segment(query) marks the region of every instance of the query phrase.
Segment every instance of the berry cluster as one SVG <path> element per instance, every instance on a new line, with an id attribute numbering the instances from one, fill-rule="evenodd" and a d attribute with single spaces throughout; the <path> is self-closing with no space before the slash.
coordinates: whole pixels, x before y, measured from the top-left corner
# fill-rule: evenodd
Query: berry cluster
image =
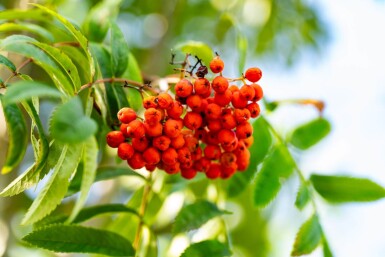
<path id="1" fill-rule="evenodd" d="M 139 169 L 144 167 L 149 171 L 153 171 L 157 168 L 161 169 L 170 174 L 181 173 L 182 177 L 190 179 L 196 176 L 197 172 L 204 172 L 208 179 L 221 178 L 225 179 L 230 177 L 237 171 L 243 171 L 247 169 L 250 159 L 250 153 L 248 149 L 253 143 L 253 128 L 249 122 L 249 118 L 256 118 L 260 112 L 260 108 L 257 102 L 263 97 L 262 88 L 256 83 L 262 76 L 260 68 L 249 68 L 241 78 L 233 80 L 222 76 L 224 65 L 223 61 L 217 56 L 210 63 L 210 68 L 213 73 L 218 74 L 211 82 L 205 77 L 207 70 L 206 66 L 201 66 L 196 73 L 196 75 L 181 79 L 175 86 L 175 93 L 174 97 L 168 92 L 159 93 L 158 95 L 146 97 L 143 101 L 144 110 L 144 118 L 139 118 L 133 109 L 125 107 L 118 112 L 118 118 L 121 122 L 120 130 L 108 132 L 106 139 L 109 146 L 117 149 L 118 156 L 127 162 L 132 169 Z M 243 86 L 230 85 L 229 81 L 243 81 Z"/>

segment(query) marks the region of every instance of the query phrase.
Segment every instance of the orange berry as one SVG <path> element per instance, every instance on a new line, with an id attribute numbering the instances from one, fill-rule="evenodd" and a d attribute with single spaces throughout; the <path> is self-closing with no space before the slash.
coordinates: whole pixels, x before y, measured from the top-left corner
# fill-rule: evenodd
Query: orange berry
<path id="1" fill-rule="evenodd" d="M 208 122 L 207 126 L 209 130 L 214 132 L 218 131 L 222 129 L 222 124 L 220 120 L 212 120 L 208 121 Z"/>
<path id="2" fill-rule="evenodd" d="M 152 108 L 157 108 L 158 105 L 156 101 L 156 97 L 154 96 L 149 96 L 145 98 L 144 98 L 143 102 L 143 106 L 145 109 Z"/>
<path id="3" fill-rule="evenodd" d="M 167 93 L 160 93 L 156 98 L 156 100 L 158 104 L 159 107 L 163 109 L 168 109 L 173 102 L 173 100 L 171 96 Z"/>
<path id="4" fill-rule="evenodd" d="M 236 163 L 237 158 L 235 154 L 230 152 L 225 152 L 223 153 L 222 153 L 220 158 L 220 162 L 223 167 L 229 167 L 235 163 Z"/>
<path id="5" fill-rule="evenodd" d="M 139 169 L 144 167 L 146 163 L 145 162 L 143 158 L 141 153 L 135 152 L 131 158 L 127 160 L 128 165 L 133 169 Z"/>
<path id="6" fill-rule="evenodd" d="M 234 117 L 237 123 L 240 124 L 241 124 L 248 121 L 250 118 L 251 117 L 250 112 L 247 108 L 243 108 L 245 109 L 235 109 L 234 112 Z"/>
<path id="7" fill-rule="evenodd" d="M 187 112 L 187 113 L 184 118 L 183 123 L 186 127 L 192 130 L 195 130 L 202 126 L 202 118 L 200 114 L 193 112 Z"/>
<path id="8" fill-rule="evenodd" d="M 197 147 L 195 151 L 191 152 L 191 157 L 193 161 L 194 161 L 198 160 L 202 158 L 202 154 L 203 152 L 201 147 Z"/>
<path id="9" fill-rule="evenodd" d="M 147 148 L 149 144 L 149 140 L 145 137 L 140 137 L 142 138 L 133 138 L 131 144 L 132 142 L 132 147 L 138 152 L 142 152 Z"/>
<path id="10" fill-rule="evenodd" d="M 211 163 L 211 164 L 207 170 L 206 173 L 205 172 L 207 178 L 211 179 L 215 179 L 219 177 L 221 173 L 221 165 L 217 163 Z"/>
<path id="11" fill-rule="evenodd" d="M 223 129 L 218 132 L 218 139 L 221 145 L 225 145 L 223 146 L 229 145 L 235 141 L 236 139 L 236 135 L 233 130 L 227 129 Z"/>
<path id="12" fill-rule="evenodd" d="M 229 144 L 223 144 L 221 145 L 224 151 L 227 152 L 232 152 L 236 150 L 238 146 L 238 140 L 236 136 L 235 139 L 235 140 Z"/>
<path id="13" fill-rule="evenodd" d="M 230 103 L 232 99 L 232 91 L 228 89 L 223 93 L 217 93 L 217 91 L 214 95 L 214 102 L 220 106 L 224 107 Z"/>
<path id="14" fill-rule="evenodd" d="M 171 146 L 176 149 L 182 148 L 185 144 L 185 140 L 183 135 L 181 134 L 174 138 L 171 138 Z"/>
<path id="15" fill-rule="evenodd" d="M 175 94 L 180 97 L 187 97 L 192 94 L 193 90 L 193 86 L 191 82 L 190 81 L 186 79 L 181 79 L 175 86 Z"/>
<path id="16" fill-rule="evenodd" d="M 221 150 L 219 146 L 217 145 L 213 145 L 207 144 L 204 150 L 204 154 L 208 159 L 215 160 L 219 159 L 219 158 L 221 154 Z"/>
<path id="17" fill-rule="evenodd" d="M 231 101 L 234 108 L 238 108 L 241 109 L 246 107 L 248 103 L 247 99 L 246 99 L 243 97 L 241 95 L 239 91 L 235 92 L 233 92 L 232 97 L 232 101 Z"/>
<path id="18" fill-rule="evenodd" d="M 165 172 L 169 174 L 175 174 L 179 172 L 180 170 L 180 163 L 178 162 L 176 162 L 172 164 L 165 164 L 164 167 Z"/>
<path id="19" fill-rule="evenodd" d="M 241 124 L 236 127 L 236 135 L 238 138 L 239 139 L 243 139 L 247 138 L 251 136 L 253 132 L 253 128 L 250 123 L 246 122 L 246 123 Z"/>
<path id="20" fill-rule="evenodd" d="M 236 163 L 232 163 L 230 166 L 226 167 L 225 168 L 222 164 L 221 167 L 221 172 L 220 176 L 222 179 L 226 179 L 231 177 L 236 171 L 238 166 Z"/>
<path id="21" fill-rule="evenodd" d="M 129 137 L 136 138 L 140 138 L 144 136 L 145 134 L 145 129 L 144 125 L 141 121 L 137 120 L 134 120 L 130 122 L 127 127 L 127 134 Z"/>
<path id="22" fill-rule="evenodd" d="M 183 108 L 182 104 L 178 101 L 174 101 L 166 111 L 168 116 L 174 119 L 180 118 L 183 112 Z"/>
<path id="23" fill-rule="evenodd" d="M 252 86 L 248 85 L 246 85 L 246 84 L 242 86 L 239 91 L 241 96 L 247 100 L 249 101 L 249 100 L 251 101 L 255 96 L 255 90 Z"/>
<path id="24" fill-rule="evenodd" d="M 180 164 L 180 168 L 182 169 L 186 169 L 191 168 L 193 164 L 192 160 L 188 160 L 185 162 Z"/>
<path id="25" fill-rule="evenodd" d="M 181 172 L 181 176 L 186 179 L 191 179 L 195 177 L 197 173 L 197 171 L 195 169 L 191 168 L 183 169 L 182 167 Z"/>
<path id="26" fill-rule="evenodd" d="M 209 130 L 206 134 L 204 139 L 203 140 L 204 143 L 208 144 L 212 144 L 214 145 L 219 144 L 218 133 L 219 132 L 210 131 Z"/>
<path id="27" fill-rule="evenodd" d="M 169 137 L 171 138 L 175 138 L 176 137 L 180 134 L 182 127 L 181 127 L 179 122 L 173 119 L 170 119 L 166 121 L 164 125 L 164 134 Z"/>
<path id="28" fill-rule="evenodd" d="M 151 172 L 155 170 L 157 167 L 157 165 L 149 164 L 145 164 L 145 166 L 146 170 Z"/>
<path id="29" fill-rule="evenodd" d="M 145 160 L 146 164 L 155 165 L 160 162 L 161 158 L 161 156 L 158 150 L 154 147 L 148 147 L 143 153 L 143 159 Z"/>
<path id="30" fill-rule="evenodd" d="M 106 137 L 106 141 L 109 146 L 113 148 L 117 148 L 119 145 L 125 141 L 125 138 L 122 132 L 120 131 L 112 131 L 108 133 L 107 133 Z"/>
<path id="31" fill-rule="evenodd" d="M 201 95 L 205 95 L 209 94 L 210 96 L 211 90 L 211 86 L 209 81 L 205 78 L 199 78 L 194 81 L 194 86 L 195 94 Z"/>
<path id="32" fill-rule="evenodd" d="M 215 92 L 219 93 L 223 93 L 228 89 L 229 85 L 229 83 L 227 79 L 221 76 L 218 76 L 214 78 L 212 82 L 212 87 Z"/>
<path id="33" fill-rule="evenodd" d="M 246 70 L 245 74 L 245 78 L 251 82 L 256 82 L 260 80 L 262 76 L 262 72 L 259 68 L 255 67 L 254 67 Z"/>
<path id="34" fill-rule="evenodd" d="M 118 111 L 117 116 L 120 122 L 124 123 L 128 123 L 136 119 L 136 113 L 133 109 L 126 107 L 124 107 Z"/>
<path id="35" fill-rule="evenodd" d="M 250 137 L 240 140 L 243 141 L 243 142 L 247 148 L 250 148 L 252 145 L 254 141 L 254 137 L 250 136 Z"/>
<path id="36" fill-rule="evenodd" d="M 181 163 L 185 163 L 192 160 L 191 157 L 191 153 L 187 147 L 183 147 L 177 150 L 178 156 L 178 161 Z"/>
<path id="37" fill-rule="evenodd" d="M 250 161 L 250 156 L 244 155 L 242 155 L 237 157 L 237 167 L 238 171 L 245 171 L 249 165 Z"/>
<path id="38" fill-rule="evenodd" d="M 228 89 L 233 92 L 239 91 L 239 90 L 238 86 L 234 85 L 231 85 Z"/>
<path id="39" fill-rule="evenodd" d="M 168 165 L 172 165 L 176 163 L 178 159 L 178 154 L 176 150 L 176 149 L 170 147 L 161 153 L 161 158 L 164 164 Z"/>
<path id="40" fill-rule="evenodd" d="M 192 134 L 186 134 L 188 135 L 184 135 L 185 144 L 184 146 L 188 148 L 190 152 L 194 152 L 198 147 L 199 149 L 199 143 L 197 138 Z"/>
<path id="41" fill-rule="evenodd" d="M 162 151 L 165 151 L 170 146 L 171 142 L 170 138 L 169 138 L 166 136 L 158 136 L 153 139 L 152 144 L 153 146 Z"/>
<path id="42" fill-rule="evenodd" d="M 255 92 L 255 95 L 253 99 L 251 100 L 254 102 L 256 102 L 262 99 L 263 97 L 263 91 L 262 87 L 258 84 L 252 84 L 250 85 L 254 88 Z"/>
<path id="43" fill-rule="evenodd" d="M 260 112 L 260 108 L 258 104 L 258 103 L 253 102 L 253 103 L 248 104 L 246 107 L 249 111 L 252 118 L 255 118 L 259 116 Z"/>
<path id="44" fill-rule="evenodd" d="M 206 109 L 205 113 L 207 117 L 206 118 L 210 120 L 212 119 L 216 119 L 220 118 L 221 112 L 221 107 L 218 105 L 214 103 L 211 103 L 207 105 L 207 109 Z"/>
<path id="45" fill-rule="evenodd" d="M 126 160 L 131 158 L 133 156 L 134 152 L 134 148 L 129 143 L 123 142 L 118 147 L 117 154 L 122 160 Z"/>
<path id="46" fill-rule="evenodd" d="M 231 114 L 225 114 L 221 116 L 221 125 L 226 129 L 232 129 L 236 127 L 237 123 L 235 117 Z"/>
<path id="47" fill-rule="evenodd" d="M 191 95 L 188 97 L 187 98 L 186 102 L 187 106 L 188 106 L 194 111 L 195 111 L 199 110 L 202 104 L 202 97 L 196 94 L 195 95 Z"/>
<path id="48" fill-rule="evenodd" d="M 160 122 L 162 118 L 162 115 L 160 111 L 156 109 L 151 107 L 151 108 L 146 109 L 144 113 L 144 117 L 147 124 L 148 123 L 150 125 L 155 125 L 155 124 Z"/>
<path id="49" fill-rule="evenodd" d="M 127 134 L 127 130 L 128 124 L 124 123 L 123 122 L 120 126 L 120 130 L 123 134 L 125 138 L 126 136 L 128 139 L 129 135 Z"/>
<path id="50" fill-rule="evenodd" d="M 205 157 L 203 157 L 198 160 L 194 162 L 193 167 L 195 169 L 198 171 L 206 171 L 210 165 L 211 164 L 211 160 Z"/>
<path id="51" fill-rule="evenodd" d="M 224 67 L 224 63 L 222 59 L 218 56 L 214 57 L 211 61 L 209 65 L 212 72 L 215 73 L 219 73 L 223 71 Z"/>
<path id="52" fill-rule="evenodd" d="M 148 137 L 157 137 L 162 135 L 163 129 L 163 125 L 159 122 L 155 124 L 151 125 L 146 122 L 144 123 L 145 131 L 145 135 Z"/>

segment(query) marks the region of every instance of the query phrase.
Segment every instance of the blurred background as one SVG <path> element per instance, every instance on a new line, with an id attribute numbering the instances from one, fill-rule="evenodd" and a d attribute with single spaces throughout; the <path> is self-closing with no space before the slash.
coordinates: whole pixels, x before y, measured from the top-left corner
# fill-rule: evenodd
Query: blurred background
<path id="1" fill-rule="evenodd" d="M 172 50 L 179 43 L 189 40 L 205 42 L 220 54 L 226 65 L 225 74 L 229 77 L 238 77 L 243 67 L 258 66 L 263 72 L 262 84 L 267 100 L 306 99 L 320 99 L 326 103 L 325 116 L 332 122 L 332 133 L 322 142 L 306 152 L 298 153 L 299 165 L 306 175 L 316 172 L 326 174 L 344 174 L 369 178 L 385 187 L 385 47 L 385 2 L 372 0 L 363 1 L 299 0 L 288 1 L 280 0 L 176 0 L 162 1 L 140 0 L 110 0 L 106 1 L 88 0 L 49 0 L 36 2 L 55 7 L 63 15 L 80 26 L 87 19 L 102 20 L 116 16 L 119 25 L 145 76 L 164 76 L 173 72 L 169 62 Z M 227 216 L 233 242 L 238 245 L 234 256 L 264 256 L 277 257 L 288 256 L 298 228 L 310 213 L 301 213 L 293 207 L 298 181 L 294 179 L 288 181 L 276 200 L 267 208 L 260 211 L 251 206 L 250 192 L 245 192 L 239 197 L 230 201 L 227 210 L 243 212 L 239 219 Z M 336 257 L 385 257 L 385 239 L 384 201 L 363 204 L 329 205 L 321 199 L 317 199 L 321 222 L 330 245 Z M 6 252 L 8 256 L 53 256 L 46 252 L 30 250 L 17 241 L 29 229 L 18 226 L 21 216 L 30 202 L 32 193 L 0 200 L 0 256 Z M 267 117 L 284 136 L 297 125 L 317 116 L 317 112 L 310 107 L 286 104 L 279 107 L 277 111 Z M 90 203 L 101 202 L 108 195 L 113 194 L 112 182 L 105 182 L 102 187 L 106 192 L 100 192 L 100 183 L 94 186 Z M 2 120 L 0 127 L 0 167 L 5 158 L 6 130 Z M 0 0 L 0 8 L 27 8 L 28 1 Z M 15 175 L 0 178 L 1 189 L 12 180 Z M 116 6 L 120 1 L 120 9 L 102 8 L 99 6 Z M 309 256 L 322 256 L 322 250 L 318 249 Z M 178 196 L 171 199 L 178 210 Z M 174 242 L 183 245 L 184 240 Z M 115 183 L 125 184 L 123 180 Z"/>

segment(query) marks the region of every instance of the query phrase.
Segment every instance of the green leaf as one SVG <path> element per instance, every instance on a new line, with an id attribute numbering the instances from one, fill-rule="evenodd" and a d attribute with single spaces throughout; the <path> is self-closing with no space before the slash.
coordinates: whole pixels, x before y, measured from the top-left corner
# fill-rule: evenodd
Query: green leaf
<path id="1" fill-rule="evenodd" d="M 215 257 L 222 257 L 231 256 L 232 254 L 230 250 L 227 245 L 220 242 L 216 240 L 205 240 L 207 241 L 202 241 L 197 243 L 191 244 L 184 252 L 180 257 L 208 257 L 206 256 Z"/>
<path id="2" fill-rule="evenodd" d="M 70 224 L 75 218 L 84 205 L 86 201 L 89 191 L 94 181 L 96 173 L 97 165 L 98 146 L 95 138 L 91 136 L 85 143 L 83 155 L 83 160 L 84 164 L 81 183 L 80 194 L 78 199 L 76 203 L 68 220 Z"/>
<path id="3" fill-rule="evenodd" d="M 257 175 L 256 180 L 254 195 L 254 203 L 259 207 L 263 207 L 270 203 L 275 197 L 279 191 L 281 187 L 281 183 L 287 179 L 291 175 L 293 171 L 293 161 L 291 156 L 285 145 L 280 145 L 275 147 L 270 155 L 266 158 L 260 171 Z"/>
<path id="4" fill-rule="evenodd" d="M 9 59 L 2 55 L 0 55 L 0 64 L 2 64 L 6 66 L 7 68 L 13 72 L 17 71 L 16 70 L 16 67 L 15 66 Z"/>
<path id="5" fill-rule="evenodd" d="M 129 60 L 127 68 L 122 77 L 141 83 L 143 83 L 143 80 L 139 65 L 136 59 L 132 53 L 130 51 L 129 56 Z M 131 88 L 127 88 L 127 99 L 130 107 L 134 109 L 135 111 L 139 111 L 142 107 L 142 98 L 140 93 L 138 90 Z"/>
<path id="6" fill-rule="evenodd" d="M 247 54 L 248 44 L 247 37 L 242 34 L 240 33 L 242 32 L 238 32 L 237 41 L 237 45 L 239 56 L 239 61 L 238 68 L 239 73 L 244 73 L 244 69 L 245 67 Z"/>
<path id="7" fill-rule="evenodd" d="M 31 23 L 2 23 L 4 24 L 0 24 L 0 32 L 4 32 L 13 31 L 11 32 L 18 31 L 24 32 L 26 31 L 34 34 L 45 40 L 50 43 L 54 42 L 54 40 L 55 40 L 53 36 L 49 31 L 42 27 Z"/>
<path id="8" fill-rule="evenodd" d="M 76 93 L 79 89 L 81 85 L 80 79 L 77 68 L 76 67 L 70 58 L 62 51 L 56 48 L 46 44 L 38 42 L 33 42 L 31 43 L 35 45 L 41 49 L 45 52 L 60 65 L 64 72 L 70 79 L 73 85 L 74 90 Z"/>
<path id="9" fill-rule="evenodd" d="M 118 14 L 119 10 L 119 6 L 122 0 L 105 0 L 100 2 L 91 9 L 88 14 L 83 24 L 83 28 L 87 36 L 91 41 L 98 42 L 102 42 L 107 34 L 109 28 L 109 24 L 110 20 L 114 20 Z"/>
<path id="10" fill-rule="evenodd" d="M 333 257 L 333 253 L 332 253 L 328 243 L 325 239 L 324 237 L 323 244 L 323 256 L 326 257 Z"/>
<path id="11" fill-rule="evenodd" d="M 331 125 L 326 119 L 322 118 L 318 118 L 300 126 L 295 129 L 291 137 L 290 142 L 291 144 L 300 149 L 305 150 L 316 144 L 329 134 L 331 130 Z"/>
<path id="12" fill-rule="evenodd" d="M 48 17 L 41 10 L 35 9 L 24 10 L 18 9 L 7 9 L 9 10 L 4 10 L 0 11 L 0 20 L 18 20 L 16 19 L 25 20 L 30 20 L 41 21 L 46 22 Z"/>
<path id="13" fill-rule="evenodd" d="M 4 96 L 3 100 L 5 104 L 10 104 L 19 102 L 30 99 L 33 97 L 46 97 L 59 98 L 63 96 L 58 90 L 47 85 L 39 82 L 33 81 L 25 81 L 21 80 L 23 81 L 18 81 L 9 86 Z"/>
<path id="14" fill-rule="evenodd" d="M 312 174 L 310 179 L 316 191 L 324 198 L 329 201 L 334 203 L 355 202 L 366 202 L 378 200 L 385 197 L 385 189 L 381 186 L 374 182 L 368 179 L 362 178 L 356 178 L 345 176 L 331 176 Z"/>
<path id="15" fill-rule="evenodd" d="M 202 200 L 202 201 L 197 202 L 183 207 L 176 217 L 175 222 L 172 229 L 174 234 L 187 231 L 198 228 L 204 224 L 211 219 L 220 215 L 225 214 L 229 214 L 229 212 L 222 210 L 218 209 L 216 205 L 210 202 Z"/>
<path id="16" fill-rule="evenodd" d="M 69 252 L 92 253 L 105 254 L 111 256 L 134 256 L 134 250 L 130 242 L 123 237 L 115 233 L 109 231 L 72 225 L 61 225 L 57 224 L 55 225 L 47 226 L 32 232 L 22 239 L 34 246 L 57 252 Z"/>
<path id="17" fill-rule="evenodd" d="M 203 60 L 203 62 L 207 67 L 213 58 L 213 52 L 211 48 L 206 44 L 202 42 L 196 41 L 188 41 L 183 43 L 179 44 L 175 47 L 177 50 L 181 50 L 184 53 L 194 55 Z"/>
<path id="18" fill-rule="evenodd" d="M 126 69 L 128 64 L 128 59 L 129 49 L 126 41 L 122 32 L 115 22 L 111 22 L 111 48 L 112 66 L 113 74 L 116 78 L 122 75 Z"/>
<path id="19" fill-rule="evenodd" d="M 22 112 L 19 107 L 15 104 L 7 104 L 6 106 L 3 101 L 2 106 L 4 115 L 7 127 L 8 137 L 8 149 L 4 165 L 1 170 L 1 173 L 4 174 L 8 173 L 18 166 L 18 165 L 22 160 L 26 151 L 28 144 L 28 135 L 26 123 L 23 116 Z"/>
<path id="20" fill-rule="evenodd" d="M 306 205 L 309 202 L 310 198 L 310 193 L 307 187 L 307 185 L 302 184 L 299 189 L 297 193 L 297 196 L 295 202 L 295 206 L 300 210 L 302 210 Z"/>
<path id="21" fill-rule="evenodd" d="M 80 45 L 81 47 L 84 51 L 87 57 L 89 64 L 88 62 L 90 73 L 90 81 L 92 81 L 95 73 L 95 67 L 94 62 L 89 50 L 88 45 L 88 41 L 84 35 L 70 22 L 62 16 L 56 12 L 53 11 L 41 5 L 37 4 L 30 4 L 37 7 L 46 13 L 60 21 L 64 26 L 72 35 Z"/>
<path id="22" fill-rule="evenodd" d="M 29 209 L 22 221 L 22 225 L 31 224 L 43 218 L 54 210 L 64 197 L 66 193 L 69 184 L 69 180 L 73 172 L 75 171 L 80 159 L 81 153 L 83 150 L 83 145 L 70 145 L 72 146 L 65 145 L 63 148 L 60 158 L 59 158 L 52 174 L 48 181 L 42 190 L 32 204 Z"/>
<path id="23" fill-rule="evenodd" d="M 322 229 L 319 223 L 317 216 L 313 215 L 311 218 L 302 225 L 297 234 L 291 255 L 294 256 L 299 256 L 311 253 L 321 242 L 323 236 Z"/>
<path id="24" fill-rule="evenodd" d="M 228 31 L 233 27 L 235 22 L 234 18 L 231 13 L 225 12 L 219 18 L 217 23 L 215 27 L 215 35 L 218 40 L 219 41 L 223 41 Z"/>
<path id="25" fill-rule="evenodd" d="M 18 35 L 13 35 L 8 37 L 1 41 L 0 45 L 0 49 L 2 50 L 16 53 L 32 59 L 34 63 L 38 65 L 45 70 L 57 87 L 61 91 L 69 95 L 73 95 L 74 91 L 70 81 L 69 82 L 68 78 L 59 66 L 42 50 L 31 44 L 38 41 L 34 39 L 26 36 Z"/>
<path id="26" fill-rule="evenodd" d="M 249 149 L 251 154 L 250 163 L 247 170 L 243 172 L 237 172 L 229 181 L 227 192 L 229 197 L 234 197 L 238 195 L 246 189 L 251 182 L 255 176 L 257 170 L 257 166 L 262 162 L 269 151 L 271 147 L 272 143 L 272 137 L 266 122 L 265 118 L 261 117 L 256 120 L 252 123 L 254 134 L 253 132 L 254 141 L 253 145 Z"/>
<path id="27" fill-rule="evenodd" d="M 83 109 L 81 101 L 79 97 L 75 97 L 58 107 L 53 113 L 51 119 L 50 126 L 50 130 L 52 137 L 62 142 L 67 143 L 77 143 L 85 141 L 95 133 L 97 129 L 97 125 L 95 121 L 85 115 Z"/>

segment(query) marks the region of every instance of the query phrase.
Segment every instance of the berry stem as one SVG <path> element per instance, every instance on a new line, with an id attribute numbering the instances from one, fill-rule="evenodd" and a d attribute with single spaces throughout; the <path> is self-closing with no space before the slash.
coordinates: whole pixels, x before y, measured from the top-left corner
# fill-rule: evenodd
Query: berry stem
<path id="1" fill-rule="evenodd" d="M 277 105 L 282 104 L 292 104 L 307 105 L 311 105 L 315 107 L 318 111 L 319 113 L 319 115 L 321 118 L 325 107 L 325 105 L 324 101 L 317 99 L 288 99 L 284 100 L 279 100 L 271 102 Z"/>
<path id="2" fill-rule="evenodd" d="M 93 82 L 88 83 L 81 86 L 77 93 L 78 94 L 83 90 L 93 86 L 94 84 L 105 83 L 112 83 L 116 82 L 121 83 L 125 84 L 122 86 L 136 89 L 141 92 L 142 92 L 144 88 L 145 88 L 153 93 L 157 93 L 156 90 L 152 89 L 149 85 L 144 84 L 131 80 L 123 78 L 102 78 L 104 79 L 99 79 Z"/>
<path id="3" fill-rule="evenodd" d="M 21 63 L 17 69 L 2 83 L 4 84 L 4 88 L 7 86 L 5 86 L 8 81 L 14 77 L 18 76 L 20 74 L 20 70 L 26 66 L 28 64 L 34 61 L 33 60 L 32 58 L 31 58 L 26 59 L 23 63 Z"/>
<path id="4" fill-rule="evenodd" d="M 74 42 L 71 41 L 67 42 L 58 42 L 53 44 L 54 48 L 55 47 L 67 46 L 80 47 L 80 43 L 78 42 Z"/>

